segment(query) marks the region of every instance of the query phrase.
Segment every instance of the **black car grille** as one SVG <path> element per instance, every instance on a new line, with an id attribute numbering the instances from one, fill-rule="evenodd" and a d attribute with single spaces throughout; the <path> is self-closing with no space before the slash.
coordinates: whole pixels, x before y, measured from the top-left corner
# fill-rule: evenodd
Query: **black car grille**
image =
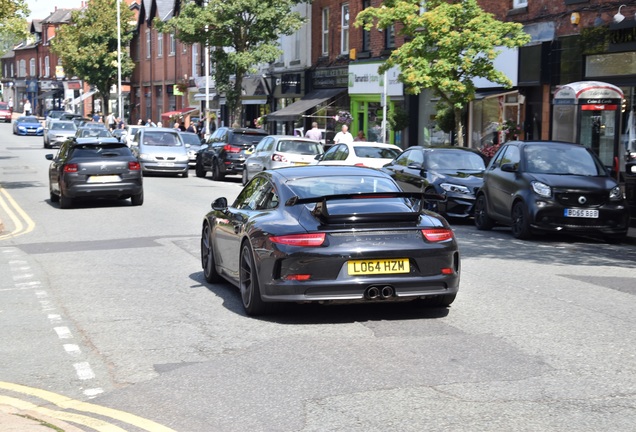
<path id="1" fill-rule="evenodd" d="M 607 194 L 595 192 L 596 193 L 584 192 L 557 192 L 555 195 L 556 200 L 562 205 L 566 207 L 597 207 L 607 203 Z"/>
<path id="2" fill-rule="evenodd" d="M 173 157 L 170 157 L 156 156 L 156 160 L 169 161 L 173 161 L 177 158 Z"/>

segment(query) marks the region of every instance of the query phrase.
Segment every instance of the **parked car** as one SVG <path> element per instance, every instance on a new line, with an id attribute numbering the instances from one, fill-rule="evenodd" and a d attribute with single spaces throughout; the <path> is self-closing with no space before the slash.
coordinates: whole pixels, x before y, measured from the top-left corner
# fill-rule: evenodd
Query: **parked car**
<path id="1" fill-rule="evenodd" d="M 183 177 L 188 177 L 188 173 L 189 167 L 188 163 L 189 159 L 186 148 L 179 134 L 175 129 L 169 128 L 145 127 L 138 130 L 132 142 L 131 149 L 133 153 L 140 161 L 143 173 L 166 173 L 179 174 Z"/>
<path id="2" fill-rule="evenodd" d="M 88 128 L 107 129 L 107 127 L 104 123 L 100 122 L 82 120 L 77 127 Z"/>
<path id="3" fill-rule="evenodd" d="M 466 218 L 473 215 L 476 193 L 483 184 L 483 174 L 485 170 L 485 158 L 477 151 L 462 147 L 426 147 L 414 146 L 408 148 L 394 160 L 382 168 L 386 172 L 397 182 L 404 191 L 418 191 L 433 194 L 443 195 L 446 199 L 442 201 L 431 201 L 429 209 L 449 217 L 460 218 Z"/>
<path id="4" fill-rule="evenodd" d="M 4 121 L 6 123 L 11 123 L 12 119 L 12 111 L 9 107 L 8 103 L 6 102 L 0 102 L 0 120 Z"/>
<path id="5" fill-rule="evenodd" d="M 143 204 L 143 187 L 141 169 L 139 162 L 127 146 L 110 137 L 102 139 L 98 138 L 88 138 L 70 139 L 64 142 L 56 155 L 47 154 L 45 158 L 51 161 L 49 169 L 49 185 L 51 202 L 59 202 L 60 208 L 65 209 L 70 208 L 75 198 L 102 198 L 131 199 L 131 204 L 137 206 Z"/>
<path id="6" fill-rule="evenodd" d="M 250 154 L 253 148 L 267 133 L 261 129 L 220 127 L 208 138 L 205 144 L 198 153 L 195 167 L 196 177 L 204 177 L 208 171 L 212 172 L 212 176 L 213 180 L 222 180 L 226 175 L 237 174 L 242 174 L 245 160 Z"/>
<path id="7" fill-rule="evenodd" d="M 330 147 L 319 159 L 318 164 L 322 165 L 326 164 L 333 165 L 353 165 L 380 168 L 394 159 L 402 152 L 401 148 L 395 145 L 382 143 L 370 142 L 362 142 L 343 143 L 336 144 Z"/>
<path id="8" fill-rule="evenodd" d="M 245 167 L 242 174 L 242 182 L 244 186 L 257 172 L 289 166 L 297 166 L 312 165 L 317 163 L 316 156 L 324 154 L 323 146 L 319 142 L 299 137 L 280 135 L 271 135 L 263 138 L 256 146 L 253 152 L 245 161 Z"/>
<path id="9" fill-rule="evenodd" d="M 40 121 L 34 116 L 20 116 L 14 121 L 13 126 L 13 134 L 26 136 L 27 135 L 42 136 L 44 129 Z"/>
<path id="10" fill-rule="evenodd" d="M 413 198 L 422 197 L 419 193 L 403 192 L 387 174 L 378 170 L 361 167 L 312 165 L 305 167 L 290 167 L 258 173 L 243 189 L 231 205 L 226 198 L 217 198 L 202 223 L 201 255 L 204 277 L 210 283 L 226 280 L 239 288 L 243 305 L 249 316 L 267 312 L 273 302 L 372 302 L 426 299 L 433 305 L 446 307 L 455 300 L 460 278 L 460 258 L 453 232 L 445 219 L 435 213 L 413 206 Z"/>
<path id="11" fill-rule="evenodd" d="M 129 147 L 131 146 L 137 131 L 142 128 L 147 127 L 144 125 L 127 125 L 124 129 L 125 131 L 123 135 L 126 142 Z"/>
<path id="12" fill-rule="evenodd" d="M 196 164 L 196 159 L 198 151 L 200 150 L 202 145 L 202 141 L 200 137 L 196 133 L 190 132 L 179 132 L 179 136 L 180 135 L 186 147 L 189 159 L 189 166 L 193 168 Z"/>
<path id="13" fill-rule="evenodd" d="M 75 136 L 77 128 L 74 122 L 70 121 L 57 120 L 53 120 L 48 123 L 48 127 L 45 127 L 43 135 L 43 140 L 44 148 L 60 147 L 62 143 L 70 137 Z"/>
<path id="14" fill-rule="evenodd" d="M 582 145 L 559 142 L 529 142 L 511 141 L 502 146 L 490 163 L 484 175 L 484 184 L 478 193 L 475 208 L 475 222 L 477 229 L 486 230 L 493 228 L 496 223 L 511 226 L 513 236 L 520 239 L 528 239 L 536 232 L 558 232 L 602 236 L 608 241 L 621 241 L 626 238 L 629 222 L 629 212 L 620 187 L 594 153 Z"/>

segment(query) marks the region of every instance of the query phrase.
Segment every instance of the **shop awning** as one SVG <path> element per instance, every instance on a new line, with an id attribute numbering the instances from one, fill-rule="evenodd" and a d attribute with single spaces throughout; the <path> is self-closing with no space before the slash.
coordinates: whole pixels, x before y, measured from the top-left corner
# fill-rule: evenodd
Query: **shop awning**
<path id="1" fill-rule="evenodd" d="M 267 115 L 267 121 L 293 121 L 312 108 L 326 101 L 347 91 L 345 88 L 336 88 L 332 89 L 322 89 L 313 91 L 307 94 L 300 100 L 291 104 L 286 107 Z"/>
<path id="2" fill-rule="evenodd" d="M 179 110 L 172 111 L 161 114 L 162 119 L 163 118 L 169 118 L 175 116 L 184 116 L 190 114 L 194 112 L 198 112 L 199 110 L 198 108 L 186 107 L 188 108 L 183 108 Z"/>
<path id="3" fill-rule="evenodd" d="M 37 96 L 37 99 L 41 99 L 52 98 L 58 93 L 62 93 L 62 89 L 54 89 L 45 92 Z"/>
<path id="4" fill-rule="evenodd" d="M 197 93 L 194 95 L 194 99 L 198 101 L 205 101 L 206 99 L 206 94 L 204 93 Z M 218 95 L 214 92 L 210 92 L 209 95 L 209 100 L 211 101 Z"/>
<path id="5" fill-rule="evenodd" d="M 86 99 L 92 96 L 96 93 L 98 92 L 98 90 L 95 90 L 87 92 L 76 98 L 71 102 L 71 105 L 76 105 L 82 102 Z"/>

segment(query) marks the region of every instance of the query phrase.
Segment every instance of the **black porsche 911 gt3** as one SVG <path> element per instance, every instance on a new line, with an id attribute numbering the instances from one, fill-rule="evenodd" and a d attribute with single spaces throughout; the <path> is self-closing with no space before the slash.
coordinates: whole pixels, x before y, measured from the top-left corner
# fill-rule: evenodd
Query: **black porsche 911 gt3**
<path id="1" fill-rule="evenodd" d="M 239 288 L 245 310 L 250 316 L 266 313 L 274 302 L 379 302 L 422 299 L 435 306 L 448 307 L 456 298 L 460 276 L 460 257 L 454 234 L 444 218 L 433 212 L 422 210 L 426 200 L 432 198 L 419 193 L 403 192 L 389 175 L 371 168 L 342 166 L 307 166 L 283 168 L 259 173 L 247 184 L 234 202 L 230 205 L 226 198 L 218 198 L 212 204 L 212 209 L 202 221 L 201 256 L 205 279 L 212 284 L 226 279 Z"/>

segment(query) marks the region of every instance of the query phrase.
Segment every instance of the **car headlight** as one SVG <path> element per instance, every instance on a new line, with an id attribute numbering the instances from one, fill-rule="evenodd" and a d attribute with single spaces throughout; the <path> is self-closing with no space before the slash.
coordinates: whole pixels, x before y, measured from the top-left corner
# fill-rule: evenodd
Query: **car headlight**
<path id="1" fill-rule="evenodd" d="M 536 181 L 532 181 L 531 184 L 533 191 L 540 196 L 548 198 L 552 196 L 552 194 L 551 187 L 547 185 L 544 183 Z"/>
<path id="2" fill-rule="evenodd" d="M 21 125 L 19 125 L 18 128 L 20 130 L 26 130 L 26 127 Z"/>
<path id="3" fill-rule="evenodd" d="M 176 162 L 187 162 L 189 161 L 189 157 L 188 155 L 184 155 L 182 156 L 178 156 L 175 158 Z"/>
<path id="4" fill-rule="evenodd" d="M 139 160 L 146 161 L 154 161 L 154 157 L 153 156 L 148 154 L 143 154 L 143 153 L 139 155 Z"/>
<path id="5" fill-rule="evenodd" d="M 464 186 L 448 183 L 443 183 L 439 185 L 444 191 L 462 194 L 471 194 L 471 190 Z"/>
<path id="6" fill-rule="evenodd" d="M 610 197 L 610 201 L 621 201 L 623 198 L 623 194 L 621 189 L 620 186 L 617 186 L 611 189 L 609 197 Z"/>

